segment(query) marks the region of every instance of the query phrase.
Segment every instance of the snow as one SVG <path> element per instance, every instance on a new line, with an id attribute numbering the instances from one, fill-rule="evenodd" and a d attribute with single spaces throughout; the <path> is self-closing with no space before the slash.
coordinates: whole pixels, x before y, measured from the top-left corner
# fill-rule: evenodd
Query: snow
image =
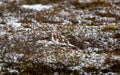
<path id="1" fill-rule="evenodd" d="M 11 13 L 8 13 L 3 15 L 6 16 L 5 19 L 7 23 L 7 25 L 11 26 L 12 27 L 15 29 L 21 27 L 21 23 L 18 23 L 19 19 L 18 21 L 18 18 L 16 18 L 11 15 Z"/>
<path id="2" fill-rule="evenodd" d="M 7 33 L 5 31 L 1 31 L 0 34 L 0 36 L 5 35 Z"/>
<path id="3" fill-rule="evenodd" d="M 86 2 L 91 2 L 91 0 L 78 0 L 78 1 L 83 3 Z"/>
<path id="4" fill-rule="evenodd" d="M 2 64 L 0 64 L 0 72 L 2 68 Z"/>
<path id="5" fill-rule="evenodd" d="M 20 59 L 24 57 L 24 54 L 17 54 L 13 53 L 13 54 L 8 53 L 4 56 L 7 57 L 9 57 L 9 60 L 5 59 L 6 62 L 13 62 L 18 63 L 18 59 Z"/>
<path id="6" fill-rule="evenodd" d="M 11 73 L 20 73 L 16 70 L 9 69 L 7 70 Z"/>
<path id="7" fill-rule="evenodd" d="M 3 3 L 1 2 L 0 2 L 1 5 Z"/>
<path id="8" fill-rule="evenodd" d="M 59 12 L 60 15 L 65 16 L 70 16 L 70 13 L 65 11 L 66 10 L 61 10 L 63 11 Z"/>
<path id="9" fill-rule="evenodd" d="M 10 25 L 15 28 L 21 27 L 21 23 L 8 23 L 6 24 Z"/>
<path id="10" fill-rule="evenodd" d="M 36 4 L 34 5 L 24 5 L 21 7 L 28 9 L 32 9 L 40 11 L 44 9 L 49 9 L 53 7 L 50 5 L 44 5 L 40 4 Z"/>
<path id="11" fill-rule="evenodd" d="M 120 62 L 120 56 L 112 55 L 112 59 L 115 60 L 119 60 Z"/>

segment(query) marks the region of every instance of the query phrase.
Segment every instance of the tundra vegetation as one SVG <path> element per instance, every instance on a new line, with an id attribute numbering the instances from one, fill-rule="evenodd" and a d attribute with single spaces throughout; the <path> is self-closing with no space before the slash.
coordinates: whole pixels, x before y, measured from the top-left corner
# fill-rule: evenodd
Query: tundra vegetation
<path id="1" fill-rule="evenodd" d="M 0 75 L 106 75 L 120 75 L 120 10 L 120 0 L 1 0 L 0 3 Z"/>

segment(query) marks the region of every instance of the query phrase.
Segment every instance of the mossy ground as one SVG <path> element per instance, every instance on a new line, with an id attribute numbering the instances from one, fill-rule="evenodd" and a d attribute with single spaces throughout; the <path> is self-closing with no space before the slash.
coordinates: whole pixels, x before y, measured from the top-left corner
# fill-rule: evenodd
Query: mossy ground
<path id="1" fill-rule="evenodd" d="M 30 3 L 29 2 L 28 0 L 23 1 L 21 0 L 21 2 L 17 4 L 16 1 L 9 2 L 5 1 L 1 7 L 0 5 L 0 16 L 2 20 L 0 23 L 0 31 L 1 35 L 0 40 L 0 59 L 1 57 L 0 65 L 3 63 L 1 71 L 0 69 L 0 74 L 7 75 L 15 75 L 19 73 L 19 75 L 51 75 L 55 74 L 62 75 L 68 74 L 67 75 L 73 74 L 74 75 L 80 75 L 85 73 L 92 74 L 107 73 L 111 72 L 120 74 L 120 62 L 119 58 L 120 56 L 119 49 L 120 51 L 119 33 L 120 29 L 119 26 L 120 18 L 119 20 L 120 14 L 118 14 L 119 8 L 120 6 L 113 2 L 114 3 L 100 2 L 96 1 L 92 2 L 79 3 L 78 0 L 71 1 L 63 0 L 62 1 L 58 0 L 54 1 L 54 0 L 49 1 L 47 0 L 38 0 L 30 1 Z M 53 8 L 39 11 L 35 10 L 22 8 L 22 5 L 26 4 L 38 4 L 40 3 L 46 5 L 50 4 L 53 5 Z M 59 40 L 59 44 L 52 41 L 53 25 L 57 28 L 56 36 Z M 13 24 L 8 24 L 11 20 L 16 23 L 21 23 L 21 26 L 17 28 L 14 27 Z M 10 72 L 11 68 L 13 70 L 17 70 L 18 72 Z M 115 7 L 111 7 L 113 6 L 110 4 L 115 4 Z M 105 59 L 104 62 L 103 62 L 99 60 Z M 100 11 L 104 11 L 106 13 L 104 13 Z M 76 66 L 80 66 L 77 69 Z M 98 50 L 95 49 L 98 48 Z M 110 25 L 113 24 L 115 25 Z M 108 65 L 107 67 L 105 66 Z"/>

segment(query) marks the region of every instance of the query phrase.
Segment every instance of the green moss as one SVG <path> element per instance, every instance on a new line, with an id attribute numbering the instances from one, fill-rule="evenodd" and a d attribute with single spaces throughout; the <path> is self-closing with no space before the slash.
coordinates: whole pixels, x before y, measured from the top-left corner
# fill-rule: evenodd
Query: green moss
<path id="1" fill-rule="evenodd" d="M 113 30 L 111 31 L 119 30 L 119 27 L 117 25 L 111 24 L 109 24 L 105 26 L 101 31 L 106 32 L 106 31 L 110 31 Z"/>
<path id="2" fill-rule="evenodd" d="M 105 32 L 106 31 L 117 30 L 115 28 L 111 27 L 106 27 L 101 30 L 103 31 Z"/>

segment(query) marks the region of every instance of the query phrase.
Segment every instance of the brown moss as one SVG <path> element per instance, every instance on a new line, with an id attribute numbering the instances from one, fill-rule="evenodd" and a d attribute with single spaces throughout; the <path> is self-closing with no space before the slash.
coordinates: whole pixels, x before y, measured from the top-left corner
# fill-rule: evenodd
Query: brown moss
<path id="1" fill-rule="evenodd" d="M 2 6 L 0 6 L 0 17 L 4 16 L 3 15 L 4 7 Z"/>
<path id="2" fill-rule="evenodd" d="M 98 73 L 99 69 L 95 68 L 97 67 L 91 66 L 87 66 L 89 67 L 83 67 L 83 69 L 84 71 L 90 73 L 88 72 L 93 72 Z"/>
<path id="3" fill-rule="evenodd" d="M 86 18 L 86 20 L 90 20 L 95 21 L 96 18 L 94 17 L 90 18 Z"/>
<path id="4" fill-rule="evenodd" d="M 120 34 L 118 33 L 112 35 L 114 36 L 112 37 L 116 38 L 120 38 Z"/>
<path id="5" fill-rule="evenodd" d="M 102 71 L 110 72 L 113 72 L 120 73 L 120 61 L 118 60 L 114 60 L 110 59 L 110 57 L 106 58 L 104 65 L 109 65 L 111 66 L 107 69 Z"/>
<path id="6" fill-rule="evenodd" d="M 39 64 L 35 63 L 28 63 L 31 65 L 25 64 L 26 65 L 24 71 L 19 74 L 22 75 L 25 73 L 29 73 L 31 75 L 44 75 L 42 74 L 48 75 L 52 75 L 53 69 L 53 68 L 48 65 L 44 65 L 44 63 L 37 63 Z"/>
<path id="7" fill-rule="evenodd" d="M 32 21 L 27 19 L 22 19 L 24 20 L 20 20 L 20 23 L 29 24 L 27 23 L 32 23 Z"/>
<path id="8" fill-rule="evenodd" d="M 0 22 L 0 24 L 7 24 L 5 23 L 7 22 L 4 21 Z"/>
<path id="9" fill-rule="evenodd" d="M 109 4 L 108 2 L 104 1 L 99 1 L 101 0 L 97 1 L 87 2 L 81 3 L 77 0 L 73 0 L 75 1 L 71 1 L 72 6 L 73 4 L 78 10 L 79 8 L 84 9 L 98 6 L 105 6 Z"/>
<path id="10" fill-rule="evenodd" d="M 115 28 L 111 27 L 106 27 L 101 30 L 105 32 L 107 31 L 111 31 L 112 29 L 112 31 L 117 30 Z"/>
<path id="11" fill-rule="evenodd" d="M 104 53 L 110 55 L 118 55 L 119 57 L 120 53 L 120 49 L 118 48 L 111 50 L 105 50 L 97 51 L 98 54 L 103 54 Z"/>
<path id="12" fill-rule="evenodd" d="M 44 5 L 48 4 L 51 4 L 63 2 L 65 0 L 25 0 L 25 3 L 28 4 L 46 4 Z"/>
<path id="13" fill-rule="evenodd" d="M 102 17 L 113 17 L 114 15 L 109 12 L 106 13 L 102 13 L 96 12 L 96 14 Z"/>
<path id="14" fill-rule="evenodd" d="M 118 60 L 116 60 L 112 62 L 114 64 L 109 68 L 113 71 L 111 72 L 115 72 L 120 73 L 120 61 Z"/>
<path id="15" fill-rule="evenodd" d="M 20 5 L 17 5 L 16 1 L 12 1 L 8 3 L 7 2 L 7 6 L 5 6 L 7 11 L 10 12 L 15 12 L 21 9 L 19 6 Z"/>

